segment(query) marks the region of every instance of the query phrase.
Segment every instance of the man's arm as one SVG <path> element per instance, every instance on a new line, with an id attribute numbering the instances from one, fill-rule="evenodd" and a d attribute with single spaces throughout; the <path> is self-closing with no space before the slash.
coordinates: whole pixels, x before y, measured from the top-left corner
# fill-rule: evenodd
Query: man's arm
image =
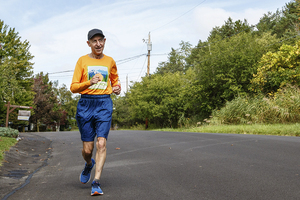
<path id="1" fill-rule="evenodd" d="M 118 73 L 117 72 L 117 68 L 115 62 L 111 70 L 110 77 L 112 88 L 113 93 L 116 93 L 114 94 L 119 95 L 121 91 L 121 86 Z"/>
<path id="2" fill-rule="evenodd" d="M 89 87 L 91 86 L 94 81 L 92 83 L 92 79 L 89 81 L 81 82 L 81 81 L 83 77 L 83 68 L 81 66 L 81 61 L 80 58 L 76 64 L 73 76 L 72 81 L 70 88 L 71 92 L 74 93 L 79 93 L 85 90 Z"/>

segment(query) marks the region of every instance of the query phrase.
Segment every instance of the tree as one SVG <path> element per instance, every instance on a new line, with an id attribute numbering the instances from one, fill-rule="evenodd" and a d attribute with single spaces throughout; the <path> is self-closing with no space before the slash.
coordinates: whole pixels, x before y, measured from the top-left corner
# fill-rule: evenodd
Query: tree
<path id="1" fill-rule="evenodd" d="M 192 49 L 192 45 L 190 43 L 181 41 L 180 46 L 180 48 L 176 50 L 172 48 L 171 47 L 171 52 L 169 53 L 168 60 L 167 62 L 161 62 L 156 70 L 156 73 L 159 74 L 180 72 L 184 73 L 187 69 L 186 66 L 186 62 L 185 60 L 189 55 Z"/>
<path id="2" fill-rule="evenodd" d="M 246 19 L 245 18 L 243 22 L 240 20 L 236 20 L 238 21 L 233 22 L 232 18 L 229 17 L 227 21 L 225 21 L 225 24 L 220 27 L 214 27 L 210 33 L 209 38 L 208 36 L 208 41 L 211 42 L 222 39 L 231 37 L 241 32 L 247 32 L 245 33 L 251 32 L 252 28 L 248 23 Z"/>
<path id="3" fill-rule="evenodd" d="M 181 124 L 182 120 L 191 118 L 200 120 L 209 117 L 214 109 L 223 107 L 225 103 L 232 100 L 237 96 L 254 96 L 258 93 L 252 89 L 252 78 L 260 66 L 259 62 L 264 54 L 268 52 L 275 53 L 283 44 L 294 43 L 297 36 L 294 32 L 298 22 L 294 17 L 294 4 L 288 4 L 284 9 L 282 15 L 276 15 L 276 21 L 268 17 L 262 19 L 256 30 L 255 26 L 250 26 L 246 20 L 242 21 L 241 20 L 233 21 L 230 17 L 223 26 L 214 28 L 206 41 L 199 41 L 196 47 L 192 48 L 188 43 L 181 42 L 181 48 L 177 49 L 172 48 L 167 61 L 160 63 L 156 73 L 148 77 L 144 77 L 141 82 L 134 83 L 125 97 L 116 99 L 116 111 L 118 122 L 123 121 L 118 117 L 126 117 L 125 123 L 144 123 L 147 117 L 151 124 L 162 127 L 175 127 Z M 286 27 L 290 31 L 283 31 Z M 281 30 L 281 37 L 278 34 Z M 299 19 L 299 11 L 297 15 Z"/>
<path id="4" fill-rule="evenodd" d="M 58 82 L 54 82 L 54 88 L 53 86 L 54 92 L 54 93 L 57 97 L 57 98 L 62 110 L 63 110 L 67 120 L 64 123 L 64 119 L 61 124 L 66 126 L 61 126 L 61 130 L 65 130 L 65 128 L 69 128 L 70 124 L 72 126 L 76 126 L 76 122 L 75 118 L 77 106 L 77 104 L 80 98 L 80 95 L 73 96 L 72 92 L 68 89 L 66 85 L 64 84 L 60 87 L 58 87 Z"/>
<path id="5" fill-rule="evenodd" d="M 29 51 L 30 46 L 28 41 L 26 40 L 22 42 L 20 37 L 14 28 L 9 28 L 4 22 L 0 20 L 0 123 L 4 122 L 6 111 L 4 106 L 8 101 L 12 104 L 27 106 L 33 106 L 33 101 L 34 93 L 31 89 L 33 82 L 32 76 L 33 72 L 33 64 L 34 63 L 30 62 L 33 57 Z M 13 112 L 10 119 L 16 124 L 24 124 L 25 122 L 16 120 L 16 112 Z"/>
<path id="6" fill-rule="evenodd" d="M 294 46 L 286 45 L 282 46 L 279 51 L 274 53 L 270 52 L 266 53 L 261 59 L 259 63 L 258 69 L 252 80 L 252 89 L 261 92 L 265 94 L 277 92 L 278 89 L 287 85 L 293 85 L 300 86 L 300 41 Z"/>
<path id="7" fill-rule="evenodd" d="M 267 44 L 276 42 L 275 37 L 269 34 L 265 34 L 259 38 L 254 35 L 250 32 L 246 33 L 243 32 L 230 38 L 213 44 L 210 48 L 206 47 L 196 48 L 192 50 L 191 57 L 187 59 L 189 63 L 192 63 L 198 78 L 198 89 L 201 94 L 201 99 L 199 100 L 202 105 L 202 111 L 205 113 L 210 113 L 213 109 L 222 107 L 226 101 L 229 101 L 239 94 L 248 94 L 252 92 L 249 89 L 251 83 L 250 82 L 254 73 L 256 73 L 256 64 L 262 56 L 265 53 L 269 50 L 274 51 L 275 46 L 271 46 L 267 47 Z M 202 42 L 198 46 L 206 44 Z"/>
<path id="8" fill-rule="evenodd" d="M 270 31 L 272 35 L 276 35 L 276 37 L 281 39 L 289 44 L 293 44 L 297 40 L 296 37 L 299 33 L 300 13 L 299 7 L 299 3 L 294 0 L 285 5 L 280 12 L 278 9 L 275 13 L 268 12 L 270 13 L 264 15 L 260 20 L 257 26 L 257 30 L 259 31 L 255 32 L 260 35 L 263 33 Z M 292 39 L 293 36 L 295 36 L 295 39 Z"/>
<path id="9" fill-rule="evenodd" d="M 55 126 L 57 130 L 60 126 L 60 125 L 65 123 L 66 117 L 66 111 L 64 111 L 61 107 L 61 105 L 57 99 L 57 97 L 54 92 L 53 85 L 53 84 L 50 80 L 49 82 L 48 74 L 44 75 L 42 72 L 38 74 L 35 76 L 34 81 L 33 91 L 35 92 L 34 105 L 35 103 L 34 112 L 30 119 L 31 122 L 36 124 L 37 130 L 39 133 L 40 129 L 40 125 L 44 124 L 46 126 L 44 127 L 51 126 Z"/>
<path id="10" fill-rule="evenodd" d="M 112 121 L 112 125 L 113 127 L 118 126 L 118 127 L 123 126 L 130 127 L 134 123 L 131 117 L 130 110 L 131 108 L 128 103 L 128 96 L 126 92 L 125 96 L 110 95 L 113 101 L 113 106 Z"/>
<path id="11" fill-rule="evenodd" d="M 195 79 L 190 77 L 195 74 L 190 69 L 184 74 L 181 72 L 158 74 L 151 75 L 150 77 L 144 77 L 141 82 L 136 82 L 130 89 L 126 97 L 126 102 L 129 108 L 130 114 L 128 117 L 134 122 L 139 123 L 144 123 L 147 118 L 151 124 L 153 124 L 158 127 L 176 127 L 179 125 L 180 119 L 189 117 L 191 113 L 190 110 L 195 110 L 194 105 L 195 94 L 191 94 L 191 89 Z"/>

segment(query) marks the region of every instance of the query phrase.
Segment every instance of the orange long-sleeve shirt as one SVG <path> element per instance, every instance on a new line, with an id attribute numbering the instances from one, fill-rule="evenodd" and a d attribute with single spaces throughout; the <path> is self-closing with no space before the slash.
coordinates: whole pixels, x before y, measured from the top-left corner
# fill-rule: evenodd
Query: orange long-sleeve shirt
<path id="1" fill-rule="evenodd" d="M 111 94 L 112 92 L 112 87 L 117 86 L 121 87 L 119 80 L 119 77 L 117 71 L 116 63 L 111 57 L 104 55 L 104 57 L 100 59 L 95 59 L 91 58 L 87 55 L 80 57 L 76 64 L 70 89 L 73 93 L 88 94 L 94 95 Z M 89 80 L 96 74 L 100 76 L 101 80 L 97 84 L 91 85 Z"/>

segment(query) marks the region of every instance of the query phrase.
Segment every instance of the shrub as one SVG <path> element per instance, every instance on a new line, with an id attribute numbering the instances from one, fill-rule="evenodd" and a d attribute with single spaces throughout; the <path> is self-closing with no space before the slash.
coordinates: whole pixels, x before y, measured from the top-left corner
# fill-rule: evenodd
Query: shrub
<path id="1" fill-rule="evenodd" d="M 241 124 L 264 123 L 270 124 L 281 123 L 295 123 L 299 122 L 300 118 L 300 90 L 298 87 L 289 85 L 281 89 L 276 93 L 272 96 L 267 97 L 262 95 L 257 96 L 252 98 L 246 97 L 238 97 L 231 101 L 226 103 L 225 107 L 219 110 L 214 110 L 213 115 L 214 116 L 213 121 L 216 124 Z"/>
<path id="2" fill-rule="evenodd" d="M 140 124 L 136 123 L 135 125 L 130 127 L 131 130 L 145 130 L 146 129 L 144 124 Z"/>
<path id="3" fill-rule="evenodd" d="M 19 134 L 19 131 L 15 129 L 3 127 L 0 127 L 0 137 L 10 137 L 17 138 Z"/>

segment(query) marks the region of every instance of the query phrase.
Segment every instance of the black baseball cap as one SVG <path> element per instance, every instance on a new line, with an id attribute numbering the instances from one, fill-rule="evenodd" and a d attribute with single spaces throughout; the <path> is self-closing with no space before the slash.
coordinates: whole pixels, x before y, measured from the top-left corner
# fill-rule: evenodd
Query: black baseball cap
<path id="1" fill-rule="evenodd" d="M 93 29 L 89 31 L 88 34 L 88 38 L 87 36 L 88 40 L 89 40 L 95 36 L 95 35 L 99 35 L 103 37 L 105 37 L 102 31 L 98 29 Z"/>

